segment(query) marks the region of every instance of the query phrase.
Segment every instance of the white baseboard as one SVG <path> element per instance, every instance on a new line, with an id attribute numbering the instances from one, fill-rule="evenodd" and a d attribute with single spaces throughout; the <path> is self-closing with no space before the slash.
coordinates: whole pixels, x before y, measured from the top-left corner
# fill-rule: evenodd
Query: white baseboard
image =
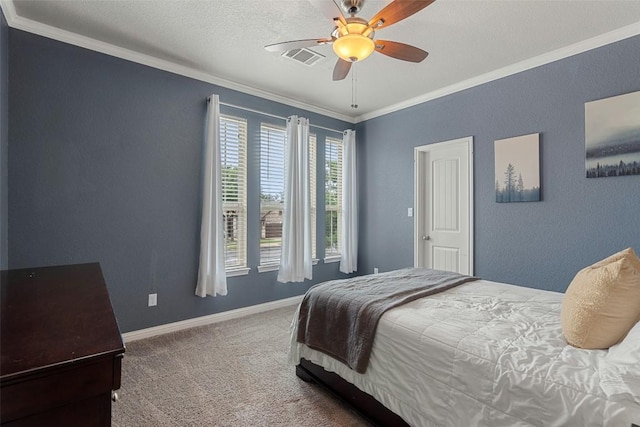
<path id="1" fill-rule="evenodd" d="M 302 300 L 304 295 L 284 299 L 256 305 L 236 309 L 190 319 L 125 333 L 122 336 L 125 343 L 191 328 L 239 318 L 246 316 L 289 306 L 299 304 Z"/>

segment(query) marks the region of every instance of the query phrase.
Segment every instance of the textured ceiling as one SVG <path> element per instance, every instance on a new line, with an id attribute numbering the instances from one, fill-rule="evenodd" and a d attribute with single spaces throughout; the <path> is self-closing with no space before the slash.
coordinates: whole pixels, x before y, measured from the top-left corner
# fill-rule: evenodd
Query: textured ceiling
<path id="1" fill-rule="evenodd" d="M 573 0 L 440 0 L 405 20 L 378 31 L 375 37 L 411 44 L 430 52 L 425 62 L 416 64 L 395 60 L 377 53 L 353 67 L 352 74 L 342 81 L 333 83 L 331 77 L 336 58 L 330 45 L 312 48 L 326 57 L 311 67 L 293 61 L 264 50 L 263 45 L 289 40 L 329 37 L 334 24 L 308 0 L 219 0 L 203 1 L 181 0 L 109 0 L 1 0 L 4 8 L 13 8 L 18 26 L 33 28 L 43 24 L 186 67 L 240 87 L 252 88 L 344 116 L 361 119 L 401 106 L 507 67 L 612 33 L 627 36 L 640 33 L 640 0 L 611 0 L 601 1 Z M 389 2 L 379 0 L 367 0 L 359 16 L 368 19 Z M 359 109 L 351 109 L 354 89 Z"/>

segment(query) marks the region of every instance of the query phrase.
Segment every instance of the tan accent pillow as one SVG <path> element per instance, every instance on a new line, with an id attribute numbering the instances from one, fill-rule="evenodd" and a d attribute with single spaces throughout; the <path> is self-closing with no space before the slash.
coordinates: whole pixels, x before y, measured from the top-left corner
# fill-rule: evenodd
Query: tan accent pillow
<path id="1" fill-rule="evenodd" d="M 564 335 L 568 343 L 576 347 L 588 349 L 605 349 L 623 340 L 627 333 L 640 319 L 640 260 L 630 247 L 578 272 L 568 287 L 562 302 L 561 315 L 561 323 Z"/>

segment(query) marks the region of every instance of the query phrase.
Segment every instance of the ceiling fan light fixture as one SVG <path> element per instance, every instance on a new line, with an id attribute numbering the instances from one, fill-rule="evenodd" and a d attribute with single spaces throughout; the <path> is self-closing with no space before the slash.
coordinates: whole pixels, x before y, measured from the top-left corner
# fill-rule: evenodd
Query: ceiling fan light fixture
<path id="1" fill-rule="evenodd" d="M 333 50 L 340 58 L 346 61 L 355 62 L 360 61 L 368 57 L 375 49 L 375 43 L 371 38 L 358 34 L 347 34 L 336 39 L 333 43 Z"/>
<path id="2" fill-rule="evenodd" d="M 323 3 L 322 9 L 326 9 L 335 26 L 330 38 L 294 40 L 265 46 L 266 51 L 280 52 L 327 44 L 331 44 L 335 53 L 339 58 L 335 64 L 332 77 L 334 81 L 343 80 L 349 73 L 352 67 L 352 63 L 364 60 L 376 50 L 388 57 L 400 60 L 417 63 L 427 58 L 427 52 L 414 46 L 402 43 L 385 40 L 374 41 L 374 33 L 378 30 L 389 26 L 405 19 L 418 12 L 434 2 L 436 0 L 393 0 L 380 10 L 372 19 L 368 20 L 356 16 L 366 0 L 313 0 L 314 3 Z M 350 16 L 346 17 L 344 12 L 348 12 Z"/>

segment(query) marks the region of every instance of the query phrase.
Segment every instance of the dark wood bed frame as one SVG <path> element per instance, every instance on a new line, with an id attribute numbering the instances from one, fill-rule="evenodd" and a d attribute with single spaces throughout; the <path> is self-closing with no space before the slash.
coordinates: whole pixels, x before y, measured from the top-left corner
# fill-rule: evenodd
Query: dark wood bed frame
<path id="1" fill-rule="evenodd" d="M 362 416 L 375 425 L 380 426 L 386 426 L 401 427 L 410 426 L 402 418 L 387 408 L 370 395 L 360 390 L 355 386 L 345 380 L 335 373 L 326 371 L 323 367 L 317 365 L 303 358 L 296 367 L 296 375 L 305 382 L 314 382 L 322 387 L 357 411 Z"/>

